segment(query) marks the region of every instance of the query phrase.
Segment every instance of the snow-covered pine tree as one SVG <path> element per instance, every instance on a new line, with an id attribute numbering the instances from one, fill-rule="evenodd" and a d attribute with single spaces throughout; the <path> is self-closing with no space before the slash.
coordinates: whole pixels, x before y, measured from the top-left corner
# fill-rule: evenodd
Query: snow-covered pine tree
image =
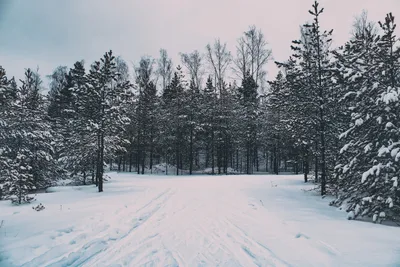
<path id="1" fill-rule="evenodd" d="M 72 109 L 75 99 L 72 92 L 72 81 L 71 76 L 68 75 L 68 71 L 66 66 L 59 66 L 54 70 L 52 74 L 47 77 L 50 79 L 50 86 L 47 98 L 49 103 L 47 110 L 54 134 L 54 149 L 55 151 L 54 156 L 57 161 L 65 151 L 70 149 L 69 139 L 74 130 L 71 126 L 70 122 L 73 116 L 73 111 Z"/>
<path id="2" fill-rule="evenodd" d="M 204 73 L 203 64 L 203 56 L 196 50 L 191 53 L 181 53 L 181 62 L 187 70 L 190 80 L 189 87 L 185 90 L 184 101 L 184 113 L 186 114 L 185 121 L 185 134 L 187 137 L 187 164 L 189 168 L 189 173 L 192 174 L 195 164 L 197 168 L 199 164 L 199 147 L 200 132 L 199 121 L 201 114 L 200 104 L 202 99 L 200 92 L 202 88 L 202 78 Z"/>
<path id="3" fill-rule="evenodd" d="M 103 55 L 100 61 L 95 61 L 87 76 L 86 93 L 82 103 L 91 113 L 93 110 L 93 115 L 88 118 L 88 125 L 91 134 L 96 136 L 97 141 L 96 154 L 97 152 L 96 163 L 96 176 L 98 183 L 98 188 L 99 192 L 103 192 L 103 183 L 104 165 L 105 161 L 110 160 L 114 157 L 116 152 L 121 150 L 121 139 L 125 126 L 129 123 L 129 119 L 126 114 L 126 102 L 130 96 L 130 89 L 132 85 L 127 81 L 120 83 L 118 81 L 119 74 L 116 69 L 116 62 L 111 50 Z"/>
<path id="4" fill-rule="evenodd" d="M 8 141 L 10 137 L 10 124 L 15 116 L 15 103 L 17 90 L 11 86 L 11 81 L 7 78 L 5 69 L 0 66 L 0 168 L 2 171 L 0 174 L 0 199 L 4 198 L 3 197 L 3 187 L 5 182 L 5 178 L 11 176 L 11 168 L 10 164 L 12 164 L 10 157 L 11 149 L 12 151 L 11 143 Z"/>
<path id="5" fill-rule="evenodd" d="M 246 160 L 246 174 L 250 174 L 253 173 L 253 166 L 254 152 L 256 148 L 257 128 L 256 121 L 257 123 L 258 98 L 257 89 L 258 87 L 253 77 L 250 73 L 248 70 L 242 82 L 242 86 L 238 89 L 239 93 L 239 102 L 242 108 L 242 113 L 240 118 L 243 124 L 242 143 L 244 151 Z"/>
<path id="6" fill-rule="evenodd" d="M 270 103 L 270 110 L 279 109 L 282 111 L 280 115 L 281 120 L 285 121 L 283 126 L 287 135 L 280 140 L 290 138 L 293 145 L 302 150 L 303 160 L 303 164 L 306 182 L 308 181 L 309 161 L 313 152 L 316 160 L 318 155 L 317 147 L 318 139 L 316 127 L 316 117 L 318 105 L 315 102 L 317 97 L 317 93 L 313 86 L 313 82 L 316 78 L 313 69 L 314 64 L 311 60 L 311 52 L 312 50 L 307 37 L 305 33 L 308 29 L 303 26 L 301 29 L 301 39 L 293 41 L 292 49 L 294 54 L 284 63 L 275 62 L 285 72 L 284 85 L 277 87 L 284 90 L 275 90 L 271 92 L 270 100 L 275 99 L 275 103 Z M 317 180 L 318 170 L 318 163 L 316 162 L 316 168 L 315 175 Z"/>
<path id="7" fill-rule="evenodd" d="M 237 139 L 236 133 L 240 131 L 239 130 L 236 114 L 240 109 L 235 97 L 236 89 L 230 83 L 228 86 L 224 85 L 220 98 L 220 111 L 219 109 L 221 123 L 220 125 L 220 129 L 222 136 L 221 148 L 222 160 L 223 173 L 228 175 L 228 167 L 234 168 L 233 164 L 234 146 Z"/>
<path id="8" fill-rule="evenodd" d="M 202 139 L 204 140 L 203 144 L 206 154 L 205 165 L 207 167 L 211 166 L 211 174 L 215 174 L 215 167 L 216 145 L 216 131 L 217 123 L 216 119 L 217 113 L 216 109 L 217 101 L 217 96 L 216 89 L 213 84 L 211 76 L 209 76 L 207 80 L 206 85 L 204 89 L 203 94 L 201 106 L 202 114 L 201 122 L 202 128 Z"/>
<path id="9" fill-rule="evenodd" d="M 285 139 L 283 135 L 290 125 L 283 125 L 283 117 L 285 116 L 284 112 L 285 110 L 287 115 L 291 109 L 291 105 L 288 105 L 288 100 L 285 94 L 285 83 L 283 74 L 280 70 L 274 81 L 270 82 L 270 93 L 265 100 L 264 104 L 266 107 L 264 115 L 265 124 L 263 130 L 268 136 L 265 141 L 268 145 L 271 152 L 271 166 L 274 173 L 278 175 L 279 169 L 279 161 L 280 157 L 279 154 L 284 151 L 280 148 L 284 146 L 282 144 Z M 290 121 L 286 122 L 290 124 Z"/>
<path id="10" fill-rule="evenodd" d="M 183 166 L 183 154 L 185 146 L 182 129 L 185 117 L 183 105 L 184 101 L 184 89 L 186 85 L 181 67 L 178 65 L 171 82 L 163 92 L 162 99 L 163 126 L 162 137 L 163 150 L 167 163 L 172 159 L 176 166 L 176 175 L 179 175 L 179 171 Z"/>
<path id="11" fill-rule="evenodd" d="M 195 157 L 197 153 L 198 149 L 197 148 L 198 144 L 197 144 L 199 136 L 199 129 L 200 109 L 200 105 L 201 97 L 199 88 L 196 84 L 195 78 L 192 77 L 189 87 L 185 92 L 184 97 L 184 111 L 185 117 L 184 122 L 184 126 L 183 130 L 187 136 L 188 146 L 187 152 L 188 158 L 189 172 L 190 176 L 193 173 Z"/>
<path id="12" fill-rule="evenodd" d="M 330 152 L 327 146 L 332 127 L 332 121 L 330 116 L 333 102 L 338 101 L 333 98 L 332 92 L 334 87 L 332 79 L 333 74 L 330 53 L 330 47 L 332 30 L 328 32 L 320 30 L 320 25 L 319 18 L 323 11 L 316 0 L 309 12 L 314 18 L 312 23 L 303 25 L 302 32 L 302 40 L 294 41 L 291 47 L 294 53 L 287 63 L 278 63 L 278 66 L 284 66 L 287 72 L 286 78 L 290 87 L 294 97 L 292 103 L 298 111 L 302 110 L 299 114 L 303 114 L 303 120 L 301 120 L 310 131 L 317 129 L 311 140 L 305 140 L 305 144 L 309 149 L 312 142 L 315 148 L 316 159 L 320 158 L 320 162 L 316 161 L 316 177 L 319 164 L 321 168 L 321 195 L 325 195 L 326 191 L 327 177 L 332 172 L 327 163 L 327 156 Z M 295 140 L 300 140 L 304 137 L 298 138 L 294 137 Z"/>
<path id="13" fill-rule="evenodd" d="M 65 84 L 60 90 L 58 94 L 59 102 L 58 106 L 60 110 L 60 117 L 53 118 L 53 121 L 59 125 L 58 131 L 60 136 L 59 157 L 59 163 L 72 177 L 80 183 L 86 184 L 90 173 L 92 177 L 92 183 L 96 182 L 94 178 L 95 171 L 96 149 L 96 138 L 88 124 L 96 115 L 95 110 L 93 109 L 91 99 L 88 94 L 87 85 L 88 81 L 86 75 L 83 61 L 77 61 L 67 74 Z"/>
<path id="14" fill-rule="evenodd" d="M 309 39 L 309 43 L 312 49 L 310 54 L 311 60 L 314 64 L 313 69 L 316 79 L 313 83 L 314 89 L 317 93 L 317 97 L 315 103 L 318 107 L 317 115 L 316 117 L 319 140 L 319 153 L 321 161 L 321 195 L 325 195 L 328 176 L 331 170 L 328 169 L 327 159 L 327 155 L 329 152 L 327 147 L 329 135 L 327 134 L 331 125 L 331 121 L 329 116 L 330 112 L 331 104 L 337 100 L 332 97 L 332 79 L 330 56 L 331 50 L 330 52 L 331 37 L 333 30 L 327 31 L 321 31 L 319 17 L 323 12 L 324 8 L 319 8 L 319 4 L 316 0 L 309 12 L 313 17 L 313 23 L 304 25 L 304 27 L 311 30 L 306 31 L 306 35 Z"/>
<path id="15" fill-rule="evenodd" d="M 157 95 L 156 83 L 153 77 L 153 68 L 154 60 L 148 57 L 144 57 L 140 60 L 139 65 L 136 69 L 136 81 L 139 91 L 136 114 L 137 132 L 136 140 L 137 152 L 137 172 L 144 174 L 147 156 L 149 156 L 149 163 L 150 169 L 152 169 L 153 159 L 155 148 L 156 120 L 156 109 L 158 100 Z"/>
<path id="16" fill-rule="evenodd" d="M 12 108 L 13 112 L 12 117 L 9 118 L 7 125 L 8 136 L 7 141 L 9 145 L 5 155 L 8 159 L 7 172 L 4 178 L 5 182 L 4 187 L 6 196 L 14 203 L 23 204 L 21 203 L 30 202 L 33 198 L 28 195 L 32 190 L 45 187 L 51 185 L 56 175 L 57 168 L 53 158 L 52 133 L 45 109 L 43 96 L 39 93 L 41 82 L 39 75 L 28 68 L 25 72 L 25 78 L 21 81 L 22 85 L 18 88 L 15 101 Z"/>
<path id="17" fill-rule="evenodd" d="M 398 95 L 399 89 L 400 51 L 397 46 L 398 41 L 394 33 L 395 26 L 393 14 L 387 14 L 384 23 L 379 23 L 383 33 L 381 36 L 377 36 L 374 30 L 367 28 L 346 44 L 342 53 L 337 54 L 348 90 L 344 98 L 351 112 L 351 121 L 350 126 L 341 136 L 346 142 L 341 151 L 341 163 L 336 168 L 339 175 L 340 196 L 333 204 L 340 205 L 343 201 L 348 200 L 348 205 L 349 218 L 354 218 L 360 216 L 372 216 L 374 221 L 386 218 L 399 221 L 400 207 L 400 196 L 398 186 L 399 169 L 398 156 L 400 135 L 398 125 L 399 102 Z"/>

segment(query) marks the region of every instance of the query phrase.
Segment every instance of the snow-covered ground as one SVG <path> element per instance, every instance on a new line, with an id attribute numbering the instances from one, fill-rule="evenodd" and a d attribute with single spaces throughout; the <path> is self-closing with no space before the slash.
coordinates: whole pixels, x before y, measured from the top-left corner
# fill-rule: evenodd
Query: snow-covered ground
<path id="1" fill-rule="evenodd" d="M 347 220 L 344 212 L 328 206 L 328 199 L 322 199 L 315 193 L 302 191 L 311 187 L 303 183 L 301 176 L 184 176 L 180 177 L 150 176 L 109 173 L 112 179 L 104 185 L 105 192 L 97 193 L 94 186 L 52 188 L 53 193 L 39 194 L 34 205 L 42 203 L 46 208 L 38 212 L 32 209 L 33 204 L 20 207 L 11 206 L 7 201 L 0 202 L 0 266 L 215 266 L 400 266 L 400 228 Z"/>

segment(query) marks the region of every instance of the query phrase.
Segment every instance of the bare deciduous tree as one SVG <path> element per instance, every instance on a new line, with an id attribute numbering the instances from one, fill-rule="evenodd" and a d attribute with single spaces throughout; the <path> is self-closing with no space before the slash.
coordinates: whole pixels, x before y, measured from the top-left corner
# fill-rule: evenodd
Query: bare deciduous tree
<path id="1" fill-rule="evenodd" d="M 116 60 L 116 67 L 118 74 L 119 72 L 118 80 L 116 81 L 121 82 L 128 81 L 130 77 L 129 72 L 129 68 L 126 62 L 121 58 L 123 57 L 117 57 Z"/>
<path id="2" fill-rule="evenodd" d="M 150 82 L 155 80 L 154 79 L 153 75 L 154 73 L 153 69 L 154 63 L 154 59 L 148 56 L 143 56 L 140 61 L 138 66 L 135 69 L 136 82 L 139 87 L 140 90 Z"/>
<path id="3" fill-rule="evenodd" d="M 375 23 L 371 21 L 368 20 L 368 12 L 364 9 L 361 14 L 354 19 L 353 26 L 351 33 L 353 38 L 358 35 L 359 36 L 360 36 L 364 35 L 366 31 L 367 31 L 371 32 L 372 36 L 378 33 L 378 28 L 377 28 Z"/>
<path id="4" fill-rule="evenodd" d="M 157 69 L 156 73 L 161 77 L 162 89 L 165 90 L 165 89 L 170 82 L 172 77 L 173 69 L 172 61 L 168 56 L 168 52 L 164 49 L 160 49 L 160 57 L 157 62 Z"/>
<path id="5" fill-rule="evenodd" d="M 212 69 L 212 73 L 214 76 L 216 88 L 221 92 L 224 85 L 224 79 L 225 73 L 230 64 L 232 60 L 231 53 L 227 50 L 226 43 L 222 45 L 221 40 L 217 39 L 212 47 L 209 43 L 206 47 L 207 52 L 206 57 Z"/>
<path id="6" fill-rule="evenodd" d="M 49 94 L 51 95 L 61 89 L 61 87 L 65 85 L 66 81 L 66 77 L 68 73 L 68 69 L 67 66 L 58 66 L 53 72 L 51 75 L 47 75 L 46 78 L 48 78 L 50 80 L 49 87 L 50 91 Z"/>
<path id="7" fill-rule="evenodd" d="M 234 70 L 241 80 L 245 77 L 247 71 L 249 71 L 256 83 L 263 88 L 265 84 L 267 71 L 264 68 L 268 62 L 272 57 L 272 52 L 267 46 L 268 43 L 266 41 L 263 33 L 254 26 L 251 26 L 248 31 L 244 32 L 243 36 L 238 39 L 237 50 L 237 55 L 234 61 Z"/>
<path id="8" fill-rule="evenodd" d="M 199 89 L 201 88 L 202 80 L 202 78 L 205 72 L 203 68 L 202 67 L 203 64 L 202 59 L 202 55 L 196 50 L 190 54 L 186 53 L 181 53 L 181 60 L 183 64 L 189 71 L 190 77 L 195 83 L 195 87 Z"/>

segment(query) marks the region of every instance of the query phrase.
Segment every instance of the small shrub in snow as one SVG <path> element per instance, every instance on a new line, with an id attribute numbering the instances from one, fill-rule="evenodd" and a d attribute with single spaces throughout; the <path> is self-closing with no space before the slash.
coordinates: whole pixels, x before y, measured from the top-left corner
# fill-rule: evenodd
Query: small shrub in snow
<path id="1" fill-rule="evenodd" d="M 35 207 L 33 207 L 31 208 L 37 211 L 40 211 L 45 209 L 45 208 L 42 204 L 41 202 L 40 204 Z"/>
<path id="2" fill-rule="evenodd" d="M 27 194 L 19 194 L 21 195 L 13 196 L 9 196 L 8 198 L 11 202 L 13 204 L 17 205 L 29 203 L 33 202 L 35 199 L 36 198 Z"/>

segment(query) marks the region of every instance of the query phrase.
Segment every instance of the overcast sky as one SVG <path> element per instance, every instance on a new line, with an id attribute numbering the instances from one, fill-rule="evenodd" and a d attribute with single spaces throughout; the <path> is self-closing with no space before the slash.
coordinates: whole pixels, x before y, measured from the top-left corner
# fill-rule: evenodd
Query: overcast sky
<path id="1" fill-rule="evenodd" d="M 131 0 L 70 0 L 66 1 L 54 0 L 0 0 L 0 63 L 6 70 L 9 77 L 14 76 L 20 79 L 25 68 L 39 66 L 41 75 L 50 74 L 53 69 L 59 65 L 72 66 L 75 61 L 84 59 L 87 65 L 98 59 L 111 48 L 116 55 L 120 55 L 128 62 L 137 62 L 143 54 L 157 57 L 160 48 L 165 48 L 173 59 L 175 67 L 179 62 L 179 52 L 190 52 L 196 49 L 204 53 L 206 44 L 218 37 L 227 44 L 234 55 L 237 38 L 251 25 L 255 25 L 263 31 L 273 53 L 274 59 L 280 61 L 286 60 L 291 54 L 290 48 L 291 40 L 299 38 L 299 25 L 310 19 L 308 12 L 314 0 Z M 386 13 L 391 12 L 400 16 L 400 0 L 320 0 L 321 5 L 326 9 L 320 21 L 325 29 L 334 29 L 334 41 L 336 45 L 342 44 L 348 39 L 354 17 L 364 9 L 368 10 L 369 18 L 374 21 L 383 20 Z M 278 72 L 272 61 L 268 66 L 268 79 L 272 79 Z"/>

